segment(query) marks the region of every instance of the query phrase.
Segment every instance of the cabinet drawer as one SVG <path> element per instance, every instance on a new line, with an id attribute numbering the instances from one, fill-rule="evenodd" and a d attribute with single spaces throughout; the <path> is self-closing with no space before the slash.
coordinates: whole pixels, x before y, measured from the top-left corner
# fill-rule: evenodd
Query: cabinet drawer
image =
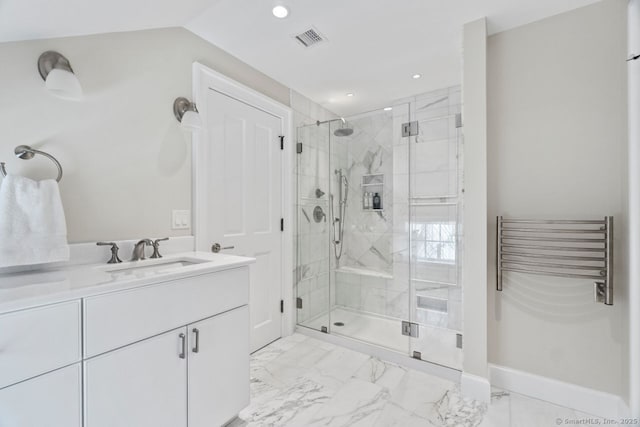
<path id="1" fill-rule="evenodd" d="M 0 426 L 5 427 L 82 427 L 81 392 L 82 388 L 81 379 L 81 366 L 79 363 L 0 390 Z"/>
<path id="2" fill-rule="evenodd" d="M 0 388 L 80 361 L 81 357 L 81 343 L 80 300 L 47 306 L 0 315 Z"/>
<path id="3" fill-rule="evenodd" d="M 84 347 L 86 357 L 91 357 L 105 352 L 196 321 L 247 304 L 249 299 L 249 273 L 248 266 L 229 270 L 157 284 L 135 289 L 86 298 L 84 306 L 85 332 Z"/>

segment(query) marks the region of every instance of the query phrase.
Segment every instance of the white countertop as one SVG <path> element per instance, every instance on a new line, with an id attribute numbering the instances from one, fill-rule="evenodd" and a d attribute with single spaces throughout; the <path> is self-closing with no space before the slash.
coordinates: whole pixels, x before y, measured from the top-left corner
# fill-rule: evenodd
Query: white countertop
<path id="1" fill-rule="evenodd" d="M 129 289 L 162 282 L 244 266 L 253 263 L 256 259 L 231 255 L 202 252 L 184 252 L 165 256 L 159 259 L 148 259 L 141 261 L 132 261 L 115 264 L 91 264 L 30 271 L 18 273 L 0 274 L 0 314 L 32 307 L 87 297 L 104 293 Z M 167 267 L 164 272 L 159 266 L 179 262 L 195 262 L 191 265 Z M 122 271 L 132 267 L 142 267 L 136 270 Z"/>

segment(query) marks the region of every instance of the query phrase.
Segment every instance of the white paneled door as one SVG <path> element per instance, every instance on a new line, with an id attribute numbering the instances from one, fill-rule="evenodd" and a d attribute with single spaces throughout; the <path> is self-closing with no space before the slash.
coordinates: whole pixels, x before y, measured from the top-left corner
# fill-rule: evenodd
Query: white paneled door
<path id="1" fill-rule="evenodd" d="M 205 214 L 206 221 L 200 221 L 202 230 L 197 230 L 199 250 L 211 250 L 211 245 L 219 244 L 223 253 L 254 257 L 258 261 L 250 267 L 250 298 L 251 352 L 256 350 L 281 337 L 282 329 L 280 306 L 282 287 L 282 234 L 281 230 L 282 204 L 282 155 L 280 136 L 282 132 L 282 120 L 274 115 L 209 88 L 205 100 L 206 105 L 199 104 L 206 128 L 202 146 L 198 147 L 198 154 L 205 156 L 205 162 L 198 163 L 205 169 L 203 186 L 206 200 L 198 211 Z"/>

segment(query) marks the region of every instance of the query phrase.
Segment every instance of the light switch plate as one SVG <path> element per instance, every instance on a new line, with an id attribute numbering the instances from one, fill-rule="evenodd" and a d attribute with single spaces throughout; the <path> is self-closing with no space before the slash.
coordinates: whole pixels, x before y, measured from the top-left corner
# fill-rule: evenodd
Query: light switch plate
<path id="1" fill-rule="evenodd" d="M 172 229 L 176 230 L 177 229 L 189 229 L 191 224 L 191 214 L 190 210 L 172 210 Z"/>

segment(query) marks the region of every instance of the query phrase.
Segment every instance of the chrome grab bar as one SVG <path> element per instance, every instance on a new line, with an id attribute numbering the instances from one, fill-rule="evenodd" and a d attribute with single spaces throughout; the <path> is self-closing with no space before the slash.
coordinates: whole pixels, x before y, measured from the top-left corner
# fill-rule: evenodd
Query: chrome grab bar
<path id="1" fill-rule="evenodd" d="M 496 241 L 497 291 L 503 291 L 503 271 L 569 278 L 588 279 L 595 279 L 594 288 L 596 301 L 609 305 L 613 305 L 613 216 L 606 217 L 602 220 L 549 220 L 527 219 L 508 219 L 498 216 L 497 221 Z M 555 225 L 562 225 L 565 227 L 552 227 Z M 592 235 L 585 237 L 578 237 L 586 234 Z M 505 226 L 505 224 L 516 224 L 511 226 Z"/>
<path id="2" fill-rule="evenodd" d="M 63 174 L 63 170 L 61 165 L 57 159 L 53 156 L 43 151 L 37 150 L 29 146 L 25 145 L 20 145 L 15 148 L 14 152 L 17 157 L 24 160 L 28 160 L 33 158 L 35 154 L 39 154 L 48 158 L 53 161 L 56 166 L 58 171 L 58 175 L 56 179 L 57 183 L 61 181 Z M 4 178 L 7 174 L 5 166 L 5 162 L 0 162 L 0 172 Z"/>

